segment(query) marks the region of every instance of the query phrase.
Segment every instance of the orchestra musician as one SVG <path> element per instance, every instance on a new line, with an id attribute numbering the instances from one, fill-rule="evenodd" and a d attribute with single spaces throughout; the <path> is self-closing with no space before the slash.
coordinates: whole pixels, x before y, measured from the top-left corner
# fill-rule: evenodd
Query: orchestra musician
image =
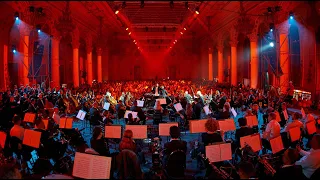
<path id="1" fill-rule="evenodd" d="M 292 101 L 294 93 L 294 88 L 293 83 L 291 80 L 289 83 L 289 86 L 287 90 L 287 96 L 285 101 L 291 104 L 292 104 Z"/>

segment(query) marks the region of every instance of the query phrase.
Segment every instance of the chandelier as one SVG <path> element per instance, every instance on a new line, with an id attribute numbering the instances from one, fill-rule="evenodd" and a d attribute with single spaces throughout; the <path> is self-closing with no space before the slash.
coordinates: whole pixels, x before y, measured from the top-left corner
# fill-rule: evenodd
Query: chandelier
<path id="1" fill-rule="evenodd" d="M 247 35 L 251 33 L 254 27 L 254 23 L 253 25 L 249 17 L 247 16 L 243 6 L 243 2 L 240 2 L 240 16 L 235 26 L 235 27 L 239 33 L 241 33 L 245 35 Z"/>
<path id="2" fill-rule="evenodd" d="M 75 25 L 74 25 L 71 17 L 71 13 L 69 5 L 69 1 L 67 1 L 66 7 L 61 17 L 60 16 L 57 24 L 56 22 L 56 29 L 60 31 L 62 36 L 64 37 L 69 33 L 67 32 L 71 32 L 75 29 Z"/>

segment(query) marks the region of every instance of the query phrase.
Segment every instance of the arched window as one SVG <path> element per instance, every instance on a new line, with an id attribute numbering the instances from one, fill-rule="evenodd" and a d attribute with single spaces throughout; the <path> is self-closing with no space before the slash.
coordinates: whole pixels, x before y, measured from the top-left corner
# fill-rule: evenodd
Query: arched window
<path id="1" fill-rule="evenodd" d="M 301 87 L 302 72 L 301 69 L 300 53 L 300 49 L 299 32 L 296 23 L 292 23 L 289 30 L 289 37 L 288 35 L 289 41 L 289 49 L 290 67 L 290 79 L 293 83 L 295 87 Z"/>

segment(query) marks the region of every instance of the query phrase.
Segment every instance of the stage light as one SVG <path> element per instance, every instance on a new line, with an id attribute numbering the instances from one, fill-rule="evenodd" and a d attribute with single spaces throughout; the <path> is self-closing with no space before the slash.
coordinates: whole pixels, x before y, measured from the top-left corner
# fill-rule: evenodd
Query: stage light
<path id="1" fill-rule="evenodd" d="M 137 48 L 140 49 L 140 47 Z"/>
<path id="2" fill-rule="evenodd" d="M 136 40 L 135 40 L 132 42 L 136 42 Z"/>
<path id="3" fill-rule="evenodd" d="M 174 8 L 174 4 L 173 1 L 170 1 L 170 8 L 173 9 Z"/>
<path id="4" fill-rule="evenodd" d="M 172 42 L 175 44 L 177 42 Z"/>
<path id="5" fill-rule="evenodd" d="M 131 32 L 129 32 L 129 35 L 131 35 Z"/>
<path id="6" fill-rule="evenodd" d="M 126 30 L 128 31 L 129 28 L 127 26 Z"/>
<path id="7" fill-rule="evenodd" d="M 116 9 L 115 14 L 118 14 L 119 12 L 119 10 L 117 10 Z"/>
<path id="8" fill-rule="evenodd" d="M 290 19 L 293 19 L 294 17 L 294 13 L 291 11 L 289 14 Z"/>
<path id="9" fill-rule="evenodd" d="M 12 45 L 12 49 L 11 47 L 13 53 L 16 53 L 16 49 L 15 45 Z"/>
<path id="10" fill-rule="evenodd" d="M 272 42 L 269 43 L 270 47 L 274 47 L 274 43 Z"/>
<path id="11" fill-rule="evenodd" d="M 270 32 L 273 32 L 274 28 L 274 24 L 272 23 L 269 24 Z"/>
<path id="12" fill-rule="evenodd" d="M 270 15 L 272 12 L 272 8 L 270 7 L 268 7 L 267 10 Z"/>
<path id="13" fill-rule="evenodd" d="M 29 12 L 34 12 L 35 9 L 34 6 L 29 6 Z"/>
<path id="14" fill-rule="evenodd" d="M 41 30 L 37 30 L 39 34 L 41 31 Z"/>
<path id="15" fill-rule="evenodd" d="M 180 32 L 181 36 L 183 33 L 184 32 Z"/>
<path id="16" fill-rule="evenodd" d="M 137 44 L 137 42 L 134 43 Z"/>
<path id="17" fill-rule="evenodd" d="M 198 14 L 200 14 L 199 7 L 196 7 L 195 9 L 195 13 Z"/>
<path id="18" fill-rule="evenodd" d="M 170 48 L 172 48 L 171 46 Z"/>
<path id="19" fill-rule="evenodd" d="M 186 30 L 186 28 L 183 29 Z"/>
<path id="20" fill-rule="evenodd" d="M 41 31 L 41 25 L 38 24 L 37 26 L 36 24 L 36 28 L 39 34 Z"/>
<path id="21" fill-rule="evenodd" d="M 15 12 L 14 16 L 17 21 L 19 18 L 19 12 Z"/>
<path id="22" fill-rule="evenodd" d="M 177 42 L 177 40 L 174 41 Z"/>

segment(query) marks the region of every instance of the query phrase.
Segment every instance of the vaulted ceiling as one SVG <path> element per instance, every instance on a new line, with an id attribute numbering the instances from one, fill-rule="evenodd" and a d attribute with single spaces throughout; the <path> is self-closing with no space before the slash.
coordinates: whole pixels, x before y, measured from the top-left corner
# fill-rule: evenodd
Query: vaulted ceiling
<path id="1" fill-rule="evenodd" d="M 195 39 L 199 40 L 209 38 L 222 31 L 228 31 L 232 26 L 240 17 L 240 2 L 236 1 L 171 1 L 142 1 L 128 1 L 124 3 L 123 1 L 70 1 L 71 16 L 79 29 L 82 37 L 86 37 L 86 33 L 92 33 L 94 40 L 101 39 L 98 36 L 100 21 L 102 17 L 102 30 L 103 38 L 110 39 L 114 38 L 118 39 L 135 41 L 142 47 L 159 46 L 168 48 L 173 45 L 174 40 L 185 39 Z M 303 2 L 275 1 L 242 1 L 243 12 L 253 20 L 258 17 L 264 16 L 267 11 L 267 7 L 282 6 L 282 12 L 286 14 Z M 66 1 L 7 1 L 6 3 L 19 12 L 26 12 L 29 6 L 42 7 L 47 16 L 57 20 L 61 15 L 66 6 Z M 200 15 L 194 12 L 199 9 Z M 115 14 L 116 10 L 120 12 Z"/>

